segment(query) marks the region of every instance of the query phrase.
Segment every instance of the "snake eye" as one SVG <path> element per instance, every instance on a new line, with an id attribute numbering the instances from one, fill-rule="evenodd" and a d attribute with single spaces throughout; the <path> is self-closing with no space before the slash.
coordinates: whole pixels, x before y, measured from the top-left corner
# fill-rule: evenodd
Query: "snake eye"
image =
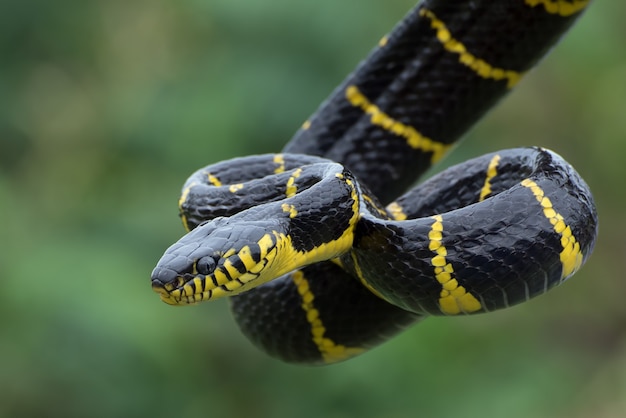
<path id="1" fill-rule="evenodd" d="M 196 266 L 198 273 L 204 275 L 208 275 L 212 273 L 215 269 L 216 265 L 216 261 L 214 257 L 210 256 L 204 256 L 198 260 Z"/>

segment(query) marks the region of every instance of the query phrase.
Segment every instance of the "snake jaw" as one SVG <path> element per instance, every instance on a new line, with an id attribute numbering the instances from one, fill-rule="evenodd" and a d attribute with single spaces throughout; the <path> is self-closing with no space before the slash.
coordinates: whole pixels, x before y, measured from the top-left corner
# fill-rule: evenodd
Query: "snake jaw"
<path id="1" fill-rule="evenodd" d="M 164 302 L 171 305 L 185 305 L 237 294 L 266 282 L 276 277 L 273 267 L 276 260 L 277 247 L 280 243 L 280 234 L 265 233 L 268 227 L 267 223 L 253 222 L 247 225 L 234 227 L 221 218 L 199 226 L 167 250 L 153 271 L 151 279 L 153 290 L 158 293 Z"/>
<path id="2" fill-rule="evenodd" d="M 221 258 L 219 264 L 211 274 L 201 274 L 195 271 L 198 262 L 193 263 L 194 274 L 185 273 L 181 275 L 176 275 L 173 281 L 163 282 L 160 277 L 169 272 L 165 269 L 159 270 L 155 269 L 152 279 L 152 289 L 160 295 L 162 301 L 171 305 L 186 305 L 237 294 L 263 283 L 270 279 L 259 279 L 265 269 L 271 266 L 271 259 L 264 258 L 250 268 L 242 272 L 233 266 L 243 264 L 241 256 L 234 253 L 231 257 Z"/>

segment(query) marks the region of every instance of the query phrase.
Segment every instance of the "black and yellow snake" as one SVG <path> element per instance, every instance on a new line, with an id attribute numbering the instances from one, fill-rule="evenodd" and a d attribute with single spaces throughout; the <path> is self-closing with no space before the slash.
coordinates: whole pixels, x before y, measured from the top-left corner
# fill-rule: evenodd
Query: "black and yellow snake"
<path id="1" fill-rule="evenodd" d="M 597 216 L 590 190 L 573 168 L 554 152 L 537 147 L 504 150 L 470 160 L 442 172 L 397 198 L 427 169 L 540 59 L 586 7 L 587 0 L 505 0 L 497 1 L 424 0 L 416 6 L 302 126 L 280 154 L 245 157 L 217 163 L 197 171 L 186 181 L 178 204 L 185 228 L 190 232 L 167 250 L 152 273 L 152 286 L 166 303 L 180 306 L 230 295 L 235 318 L 244 334 L 264 351 L 287 362 L 330 363 L 344 360 L 373 347 L 425 316 L 468 314 L 493 311 L 525 301 L 563 282 L 580 268 L 593 249 L 597 231 Z"/>

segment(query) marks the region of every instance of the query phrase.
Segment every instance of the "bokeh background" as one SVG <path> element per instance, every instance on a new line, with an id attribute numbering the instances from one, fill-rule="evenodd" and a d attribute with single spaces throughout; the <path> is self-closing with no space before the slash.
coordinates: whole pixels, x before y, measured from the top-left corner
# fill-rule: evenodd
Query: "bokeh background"
<path id="1" fill-rule="evenodd" d="M 626 417 L 626 238 L 625 195 L 626 157 L 626 2 L 598 1 L 539 68 L 473 130 L 447 161 L 446 165 L 501 148 L 538 144 L 557 150 L 577 168 L 595 192 L 602 230 L 593 257 L 576 277 L 557 290 L 507 311 L 472 317 L 430 319 L 361 357 L 335 366 L 316 368 L 285 365 L 256 350 L 238 331 L 223 300 L 188 308 L 167 307 L 149 288 L 149 274 L 163 251 L 182 234 L 176 206 L 180 186 L 190 173 L 205 164 L 235 156 L 280 150 L 296 129 L 336 85 L 414 3 L 409 0 L 364 1 L 360 0 L 186 0 L 0 1 L 0 417 L 353 417 Z"/>

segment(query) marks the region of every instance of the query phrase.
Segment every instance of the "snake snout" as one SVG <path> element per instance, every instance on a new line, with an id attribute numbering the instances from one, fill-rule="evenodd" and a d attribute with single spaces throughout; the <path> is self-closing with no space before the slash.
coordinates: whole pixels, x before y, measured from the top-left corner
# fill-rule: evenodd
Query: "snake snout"
<path id="1" fill-rule="evenodd" d="M 176 271 L 158 266 L 156 266 L 151 275 L 151 286 L 154 291 L 163 295 L 167 295 L 174 286 L 178 276 Z"/>
<path id="2" fill-rule="evenodd" d="M 151 276 L 151 280 L 154 285 L 165 285 L 165 283 L 173 282 L 176 277 L 176 272 L 172 270 L 158 267 L 156 267 L 153 271 Z"/>

